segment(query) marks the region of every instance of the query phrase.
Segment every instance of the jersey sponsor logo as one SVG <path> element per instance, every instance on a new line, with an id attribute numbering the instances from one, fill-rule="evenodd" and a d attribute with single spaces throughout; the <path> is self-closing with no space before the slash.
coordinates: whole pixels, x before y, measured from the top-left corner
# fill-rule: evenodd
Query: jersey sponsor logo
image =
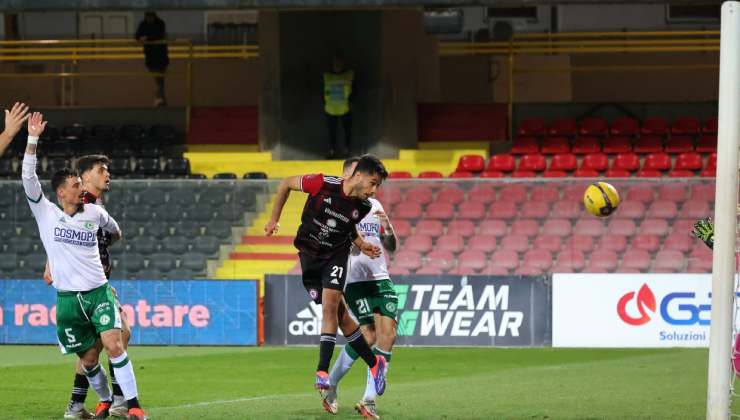
<path id="1" fill-rule="evenodd" d="M 331 197 L 327 197 L 329 198 L 325 198 L 324 201 L 326 203 L 330 205 L 332 204 L 332 202 Z"/>
<path id="2" fill-rule="evenodd" d="M 349 222 L 349 218 L 327 207 L 326 209 L 325 207 L 325 213 L 326 213 L 344 222 L 345 223 Z M 353 213 L 353 217 L 356 218 L 355 213 L 359 216 L 359 211 L 358 213 L 356 209 Z"/>
<path id="3" fill-rule="evenodd" d="M 295 336 L 308 335 L 319 335 L 321 326 L 322 316 L 322 307 L 314 302 L 310 302 L 309 306 L 299 312 L 294 316 L 298 319 L 291 321 L 288 325 L 288 333 Z M 317 294 L 316 290 L 312 289 L 309 293 L 312 291 Z M 315 299 L 314 295 L 310 296 Z"/>
<path id="4" fill-rule="evenodd" d="M 380 237 L 380 224 L 373 222 L 360 222 L 357 226 L 359 232 L 366 236 L 371 236 Z"/>
<path id="5" fill-rule="evenodd" d="M 327 220 L 326 224 L 328 227 L 335 228 L 337 225 L 337 223 L 335 219 L 331 218 Z"/>
<path id="6" fill-rule="evenodd" d="M 54 230 L 54 241 L 74 245 L 89 247 L 97 246 L 97 232 L 93 231 L 80 231 L 75 229 L 55 227 Z"/>

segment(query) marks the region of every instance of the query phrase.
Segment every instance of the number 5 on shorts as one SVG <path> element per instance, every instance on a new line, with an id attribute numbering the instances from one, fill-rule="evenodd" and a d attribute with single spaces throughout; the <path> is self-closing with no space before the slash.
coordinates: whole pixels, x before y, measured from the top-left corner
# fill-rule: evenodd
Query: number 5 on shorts
<path id="1" fill-rule="evenodd" d="M 76 337 L 71 333 L 72 329 L 73 328 L 66 328 L 64 331 L 68 339 L 68 343 L 75 343 L 76 341 Z"/>

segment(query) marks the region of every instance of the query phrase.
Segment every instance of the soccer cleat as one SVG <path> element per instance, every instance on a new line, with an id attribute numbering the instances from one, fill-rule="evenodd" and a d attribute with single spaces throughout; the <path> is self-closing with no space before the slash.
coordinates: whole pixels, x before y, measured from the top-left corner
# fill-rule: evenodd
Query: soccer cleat
<path id="1" fill-rule="evenodd" d="M 86 410 L 83 403 L 76 402 L 70 401 L 69 405 L 64 414 L 64 419 L 93 419 L 93 414 Z"/>
<path id="2" fill-rule="evenodd" d="M 366 418 L 373 419 L 380 419 L 376 411 L 376 406 L 374 401 L 361 401 L 355 405 L 355 409 L 359 414 Z"/>
<path id="3" fill-rule="evenodd" d="M 97 404 L 95 411 L 95 419 L 104 419 L 110 416 L 109 410 L 113 402 L 109 401 L 102 401 Z"/>
<path id="4" fill-rule="evenodd" d="M 383 395 L 386 387 L 386 381 L 385 372 L 387 363 L 383 355 L 376 355 L 376 363 L 374 367 L 369 369 L 371 375 L 374 381 L 377 395 Z"/>
<path id="5" fill-rule="evenodd" d="M 335 387 L 328 387 L 330 388 L 318 390 L 322 397 L 322 403 L 324 408 L 328 413 L 336 415 L 338 411 L 337 393 Z"/>
<path id="6" fill-rule="evenodd" d="M 329 376 L 327 372 L 325 371 L 317 371 L 316 373 L 316 377 L 315 388 L 319 390 L 325 390 L 329 388 L 330 387 Z"/>
<path id="7" fill-rule="evenodd" d="M 128 410 L 128 419 L 133 420 L 147 420 L 148 418 L 142 408 L 132 408 Z"/>
<path id="8" fill-rule="evenodd" d="M 112 405 L 109 410 L 110 417 L 111 416 L 125 418 L 129 415 L 128 405 L 123 397 L 114 396 L 114 400 Z"/>

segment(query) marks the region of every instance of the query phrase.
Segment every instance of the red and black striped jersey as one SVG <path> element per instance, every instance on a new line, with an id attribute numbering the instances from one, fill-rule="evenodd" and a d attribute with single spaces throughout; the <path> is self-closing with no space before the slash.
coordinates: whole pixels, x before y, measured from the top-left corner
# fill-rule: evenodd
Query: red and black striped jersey
<path id="1" fill-rule="evenodd" d="M 108 248 L 111 244 L 111 234 L 102 229 L 98 229 L 97 236 L 100 258 L 106 278 L 110 279 L 112 268 L 112 263 L 110 253 Z M 89 192 L 85 191 L 82 196 L 84 204 L 93 204 L 102 205 L 102 201 L 98 199 L 95 195 Z"/>
<path id="2" fill-rule="evenodd" d="M 347 196 L 343 190 L 343 182 L 342 178 L 317 174 L 301 176 L 301 189 L 308 194 L 301 218 L 301 222 L 293 245 L 301 252 L 320 258 L 328 258 L 341 251 L 349 251 L 351 243 L 356 231 L 356 226 L 370 211 L 372 207 L 371 203 L 367 200 Z"/>

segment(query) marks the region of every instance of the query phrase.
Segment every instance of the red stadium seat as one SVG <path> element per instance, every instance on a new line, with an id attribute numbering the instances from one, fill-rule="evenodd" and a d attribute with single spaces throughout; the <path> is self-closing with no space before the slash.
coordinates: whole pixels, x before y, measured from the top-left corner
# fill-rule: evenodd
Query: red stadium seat
<path id="1" fill-rule="evenodd" d="M 441 221 L 437 220 L 420 220 L 416 225 L 415 230 L 415 234 L 420 235 L 424 235 L 432 237 L 438 237 L 443 234 L 444 228 Z"/>
<path id="2" fill-rule="evenodd" d="M 455 254 L 462 252 L 465 248 L 465 241 L 463 237 L 459 235 L 448 234 L 442 236 L 438 238 L 436 242 L 435 249 L 451 252 Z"/>
<path id="3" fill-rule="evenodd" d="M 575 178 L 594 178 L 599 177 L 599 172 L 598 172 L 594 170 L 584 169 L 581 169 L 574 171 L 572 175 Z"/>
<path id="4" fill-rule="evenodd" d="M 628 178 L 631 176 L 629 171 L 616 169 L 613 169 L 606 171 L 604 175 L 605 178 Z"/>
<path id="5" fill-rule="evenodd" d="M 657 235 L 639 234 L 633 238 L 631 248 L 633 250 L 642 250 L 647 251 L 652 253 L 657 251 L 660 247 L 660 239 Z"/>
<path id="6" fill-rule="evenodd" d="M 588 235 L 579 234 L 575 234 L 568 238 L 563 245 L 563 251 L 568 250 L 585 252 L 589 252 L 593 250 L 594 244 L 594 240 L 592 236 Z"/>
<path id="7" fill-rule="evenodd" d="M 636 177 L 643 178 L 658 178 L 663 176 L 662 172 L 655 170 L 639 170 L 635 175 Z"/>
<path id="8" fill-rule="evenodd" d="M 561 185 L 560 189 L 562 190 L 562 199 L 566 201 L 582 202 L 583 196 L 588 183 L 583 181 L 580 181 L 569 184 Z"/>
<path id="9" fill-rule="evenodd" d="M 443 220 L 447 220 L 452 219 L 455 213 L 454 205 L 444 202 L 435 202 L 428 205 L 426 209 L 426 218 L 430 219 Z"/>
<path id="10" fill-rule="evenodd" d="M 535 154 L 539 153 L 539 147 L 537 139 L 533 137 L 517 137 L 512 143 L 512 147 L 510 153 L 514 155 L 518 155 Z"/>
<path id="11" fill-rule="evenodd" d="M 511 172 L 515 170 L 515 164 L 516 164 L 514 156 L 510 154 L 499 154 L 491 156 L 491 157 L 485 170 L 488 171 Z"/>
<path id="12" fill-rule="evenodd" d="M 625 197 L 625 202 L 632 201 L 636 201 L 648 204 L 652 202 L 654 197 L 654 189 L 649 187 L 638 186 L 634 186 L 629 188 Z"/>
<path id="13" fill-rule="evenodd" d="M 510 270 L 506 268 L 492 265 L 489 263 L 481 272 L 481 274 L 489 276 L 508 275 Z"/>
<path id="14" fill-rule="evenodd" d="M 492 252 L 496 249 L 497 243 L 497 237 L 493 235 L 480 234 L 470 238 L 468 242 L 468 249 L 473 250 L 480 251 L 488 253 Z"/>
<path id="15" fill-rule="evenodd" d="M 561 171 L 570 172 L 574 171 L 577 167 L 577 157 L 572 154 L 560 154 L 552 157 L 550 165 L 548 169 L 551 171 Z"/>
<path id="16" fill-rule="evenodd" d="M 529 240 L 526 235 L 515 234 L 511 234 L 506 236 L 501 239 L 501 250 L 508 250 L 518 252 L 526 252 L 529 248 Z"/>
<path id="17" fill-rule="evenodd" d="M 665 153 L 653 153 L 646 156 L 642 169 L 643 171 L 647 170 L 660 171 L 666 171 L 671 169 L 671 160 L 669 155 Z"/>
<path id="18" fill-rule="evenodd" d="M 693 138 L 686 136 L 674 136 L 666 142 L 665 152 L 671 154 L 677 154 L 690 152 L 694 152 L 693 142 Z"/>
<path id="19" fill-rule="evenodd" d="M 581 251 L 573 250 L 563 250 L 558 256 L 556 262 L 556 268 L 561 267 L 565 267 L 570 269 L 574 271 L 579 271 L 583 269 L 585 265 L 585 259 L 583 254 Z"/>
<path id="20" fill-rule="evenodd" d="M 507 201 L 497 201 L 490 206 L 489 214 L 491 218 L 500 219 L 512 219 L 517 216 L 518 210 L 515 203 Z"/>
<path id="21" fill-rule="evenodd" d="M 489 265 L 493 267 L 497 267 L 504 268 L 510 270 L 515 268 L 519 266 L 519 257 L 517 252 L 509 250 L 498 250 L 491 256 Z"/>
<path id="22" fill-rule="evenodd" d="M 585 155 L 597 153 L 601 153 L 601 146 L 598 138 L 594 137 L 580 137 L 575 140 L 572 150 L 572 153 L 578 155 Z"/>
<path id="23" fill-rule="evenodd" d="M 691 199 L 693 200 L 714 201 L 715 197 L 715 187 L 714 182 L 710 184 L 697 184 L 691 186 Z"/>
<path id="24" fill-rule="evenodd" d="M 522 203 L 527 200 L 528 192 L 528 187 L 524 184 L 518 184 L 509 184 L 501 188 L 499 194 L 499 201 L 508 201 L 516 203 Z"/>
<path id="25" fill-rule="evenodd" d="M 570 273 L 574 273 L 578 271 L 574 269 L 574 268 L 567 265 L 561 265 L 556 262 L 556 263 L 550 270 L 551 273 L 557 273 L 561 274 Z"/>
<path id="26" fill-rule="evenodd" d="M 718 120 L 715 116 L 706 120 L 705 121 L 702 130 L 703 133 L 710 134 L 715 134 L 716 136 L 718 129 Z"/>
<path id="27" fill-rule="evenodd" d="M 544 139 L 543 144 L 541 148 L 541 153 L 547 155 L 553 155 L 570 153 L 570 147 L 569 140 L 564 137 L 549 137 Z"/>
<path id="28" fill-rule="evenodd" d="M 554 170 L 547 170 L 543 172 L 542 173 L 542 177 L 547 178 L 564 178 L 568 177 L 568 173 L 564 171 Z"/>
<path id="29" fill-rule="evenodd" d="M 394 207 L 392 212 L 394 219 L 418 219 L 422 216 L 421 206 L 419 203 L 413 202 L 409 202 L 405 203 L 401 203 Z"/>
<path id="30" fill-rule="evenodd" d="M 649 235 L 653 235 L 662 237 L 667 235 L 669 231 L 669 224 L 667 220 L 663 219 L 644 219 L 640 226 L 640 230 L 641 234 Z"/>
<path id="31" fill-rule="evenodd" d="M 462 203 L 465 199 L 465 191 L 455 186 L 445 187 L 441 189 L 437 192 L 436 198 L 436 202 L 446 202 L 455 205 Z"/>
<path id="32" fill-rule="evenodd" d="M 643 271 L 647 270 L 651 264 L 651 260 L 650 256 L 648 252 L 644 250 L 635 249 L 631 249 L 626 251 L 623 255 L 621 266 L 619 271 L 622 272 L 622 269 L 633 269 Z"/>
<path id="33" fill-rule="evenodd" d="M 664 269 L 673 270 L 676 272 L 682 269 L 685 261 L 684 257 L 682 252 L 675 250 L 662 250 L 656 254 L 655 263 L 654 269 Z"/>
<path id="34" fill-rule="evenodd" d="M 602 136 L 606 136 L 609 130 L 609 126 L 607 120 L 603 118 L 599 117 L 589 117 L 582 120 L 580 125 L 579 132 L 580 135 Z"/>
<path id="35" fill-rule="evenodd" d="M 678 219 L 673 222 L 672 227 L 672 234 L 689 234 L 693 230 L 693 226 L 695 222 L 695 220 L 682 219 Z M 697 244 L 697 241 L 692 241 L 691 246 Z"/>
<path id="36" fill-rule="evenodd" d="M 423 205 L 432 202 L 434 194 L 432 189 L 428 187 L 416 187 L 405 190 L 404 195 L 404 202 L 413 202 L 418 203 Z"/>
<path id="37" fill-rule="evenodd" d="M 558 118 L 551 122 L 547 130 L 547 134 L 551 136 L 560 136 L 573 137 L 576 135 L 578 128 L 576 120 L 573 118 Z"/>
<path id="38" fill-rule="evenodd" d="M 448 223 L 447 228 L 447 233 L 460 235 L 464 237 L 470 237 L 475 234 L 475 227 L 474 223 L 470 220 L 453 220 Z"/>
<path id="39" fill-rule="evenodd" d="M 503 178 L 506 176 L 503 172 L 495 171 L 484 171 L 480 173 L 480 178 Z"/>
<path id="40" fill-rule="evenodd" d="M 537 176 L 536 172 L 532 171 L 528 171 L 518 170 L 513 172 L 509 175 L 513 178 L 533 178 Z"/>
<path id="41" fill-rule="evenodd" d="M 604 231 L 604 224 L 602 221 L 594 219 L 580 219 L 576 224 L 574 228 L 574 232 L 576 235 L 601 236 Z"/>
<path id="42" fill-rule="evenodd" d="M 587 267 L 584 271 L 587 272 L 610 272 L 616 270 L 618 258 L 616 253 L 612 251 L 599 251 L 597 250 L 592 253 L 589 259 L 589 263 Z M 600 271 L 593 271 L 589 270 L 590 267 Z"/>
<path id="43" fill-rule="evenodd" d="M 603 153 L 608 154 L 617 154 L 632 153 L 632 140 L 630 137 L 620 136 L 605 139 L 603 146 Z"/>
<path id="44" fill-rule="evenodd" d="M 514 274 L 521 276 L 539 276 L 544 274 L 543 270 L 537 267 L 532 266 L 530 265 L 526 265 L 523 261 L 520 266 L 514 269 Z"/>
<path id="45" fill-rule="evenodd" d="M 543 226 L 542 233 L 547 235 L 551 235 L 561 237 L 566 237 L 570 235 L 572 230 L 572 225 L 569 220 L 552 218 L 546 220 Z"/>
<path id="46" fill-rule="evenodd" d="M 717 149 L 717 136 L 714 134 L 706 134 L 701 137 L 698 142 L 696 148 L 696 152 L 701 153 L 716 153 Z"/>
<path id="47" fill-rule="evenodd" d="M 507 234 L 508 230 L 508 226 L 506 222 L 502 220 L 483 220 L 479 226 L 479 235 L 489 235 L 497 237 L 501 237 Z"/>
<path id="48" fill-rule="evenodd" d="M 615 218 L 609 222 L 608 228 L 607 230 L 608 234 L 605 238 L 612 234 L 614 234 L 629 237 L 633 236 L 636 232 L 637 229 L 634 220 L 630 219 L 621 219 Z"/>
<path id="49" fill-rule="evenodd" d="M 393 228 L 396 235 L 401 238 L 405 238 L 411 234 L 411 224 L 407 220 L 401 219 L 395 220 L 394 218 L 393 224 Z"/>
<path id="50" fill-rule="evenodd" d="M 717 161 L 717 153 L 713 153 L 709 155 L 705 169 L 716 169 Z"/>
<path id="51" fill-rule="evenodd" d="M 701 130 L 701 125 L 699 119 L 695 117 L 685 116 L 681 117 L 674 121 L 671 127 L 671 132 L 674 137 L 677 135 L 682 135 L 695 136 L 699 134 Z"/>
<path id="52" fill-rule="evenodd" d="M 676 203 L 671 201 L 661 200 L 653 202 L 653 203 L 647 213 L 649 218 L 654 218 L 671 219 L 675 218 L 678 212 Z"/>
<path id="53" fill-rule="evenodd" d="M 427 179 L 445 178 L 443 174 L 437 171 L 423 171 L 419 173 L 418 178 Z"/>
<path id="54" fill-rule="evenodd" d="M 552 256 L 550 252 L 545 250 L 539 249 L 532 249 L 524 254 L 523 261 L 525 266 L 533 267 L 544 271 L 548 269 L 552 266 Z"/>
<path id="55" fill-rule="evenodd" d="M 417 270 L 416 274 L 427 274 L 431 275 L 444 273 L 452 269 L 456 261 L 456 259 L 451 252 L 437 249 L 427 254 L 425 266 L 421 269 Z M 426 270 L 428 268 L 431 270 Z M 427 272 L 422 272 L 424 270 Z"/>
<path id="56" fill-rule="evenodd" d="M 460 157 L 456 171 L 463 172 L 471 172 L 475 173 L 483 171 L 485 165 L 485 161 L 483 157 L 479 155 L 464 155 Z"/>
<path id="57" fill-rule="evenodd" d="M 421 253 L 426 253 L 432 250 L 432 238 L 428 235 L 419 234 L 415 234 L 410 236 L 404 241 L 403 245 L 403 249 L 406 250 L 413 251 Z"/>
<path id="58" fill-rule="evenodd" d="M 681 232 L 675 231 L 667 237 L 664 242 L 664 249 L 670 250 L 674 250 L 679 251 L 683 253 L 689 252 L 694 244 L 695 240 L 690 234 L 689 231 Z"/>
<path id="59" fill-rule="evenodd" d="M 520 127 L 517 134 L 524 136 L 544 136 L 546 128 L 545 120 L 541 118 L 527 118 L 522 121 Z"/>
<path id="60" fill-rule="evenodd" d="M 644 120 L 641 131 L 642 135 L 655 135 L 663 137 L 667 136 L 669 129 L 667 120 L 661 117 L 649 117 Z"/>
<path id="61" fill-rule="evenodd" d="M 421 267 L 422 263 L 421 255 L 417 252 L 412 251 L 407 249 L 400 249 L 394 256 L 391 268 L 400 268 L 406 270 L 413 271 Z"/>
<path id="62" fill-rule="evenodd" d="M 527 155 L 523 155 L 520 159 L 518 170 L 521 171 L 529 171 L 540 172 L 546 170 L 546 160 L 543 155 L 535 154 L 529 154 Z"/>
<path id="63" fill-rule="evenodd" d="M 548 201 L 538 201 L 532 200 L 522 206 L 521 211 L 521 217 L 526 218 L 532 218 L 543 219 L 547 217 L 550 212 L 550 206 Z"/>
<path id="64" fill-rule="evenodd" d="M 652 136 L 644 136 L 637 140 L 635 144 L 633 149 L 634 153 L 639 154 L 650 154 L 659 153 L 663 152 L 663 141 L 662 137 L 656 136 L 650 135 Z"/>
<path id="65" fill-rule="evenodd" d="M 556 218 L 567 219 L 575 219 L 579 217 L 583 212 L 583 208 L 582 201 L 564 200 L 555 203 L 552 210 L 552 217 Z"/>
<path id="66" fill-rule="evenodd" d="M 625 136 L 634 137 L 638 135 L 640 130 L 639 123 L 636 119 L 628 117 L 621 117 L 613 120 L 610 130 L 610 134 L 613 136 Z"/>
<path id="67" fill-rule="evenodd" d="M 597 248 L 599 250 L 605 250 L 620 253 L 624 252 L 627 248 L 627 237 L 623 235 L 617 234 L 607 234 L 601 238 Z"/>
<path id="68" fill-rule="evenodd" d="M 539 186 L 531 187 L 530 189 L 529 198 L 531 202 L 536 200 L 550 202 L 558 201 L 560 193 L 558 188 L 551 185 L 541 185 Z"/>
<path id="69" fill-rule="evenodd" d="M 684 170 L 672 170 L 668 173 L 668 177 L 675 178 L 683 178 L 692 177 L 696 174 L 692 171 Z"/>
<path id="70" fill-rule="evenodd" d="M 592 154 L 586 155 L 583 159 L 581 166 L 581 170 L 591 170 L 599 172 L 607 170 L 609 161 L 607 155 L 601 153 Z"/>
<path id="71" fill-rule="evenodd" d="M 394 266 L 389 266 L 389 273 L 393 276 L 399 276 L 410 275 L 411 271 L 402 267 Z"/>
<path id="72" fill-rule="evenodd" d="M 617 219 L 625 219 L 634 220 L 643 218 L 645 214 L 645 206 L 642 202 L 638 201 L 626 201 L 620 204 L 614 216 Z"/>
<path id="73" fill-rule="evenodd" d="M 410 172 L 406 171 L 392 171 L 394 172 L 390 172 L 388 178 L 393 179 L 404 179 L 413 178 L 413 176 Z"/>
<path id="74" fill-rule="evenodd" d="M 452 275 L 463 276 L 472 275 L 476 275 L 480 274 L 480 271 L 475 269 L 475 268 L 467 266 L 459 266 L 458 264 L 458 266 L 451 270 L 448 274 Z"/>
<path id="75" fill-rule="evenodd" d="M 467 268 L 479 271 L 486 267 L 487 261 L 485 254 L 479 251 L 470 250 L 464 252 L 458 256 L 458 267 L 463 268 Z"/>
<path id="76" fill-rule="evenodd" d="M 697 171 L 702 169 L 702 159 L 700 154 L 695 152 L 690 152 L 688 153 L 682 153 L 676 158 L 676 162 L 674 166 L 674 170 Z"/>
<path id="77" fill-rule="evenodd" d="M 471 172 L 460 171 L 456 171 L 449 174 L 449 178 L 471 178 L 475 175 Z"/>
<path id="78" fill-rule="evenodd" d="M 386 206 L 391 206 L 401 202 L 402 198 L 402 194 L 400 189 L 394 185 L 384 184 L 378 191 L 377 195 L 377 199 Z"/>
<path id="79" fill-rule="evenodd" d="M 712 178 L 716 177 L 716 168 L 711 168 L 713 169 L 704 169 L 700 172 L 699 176 L 701 177 Z"/>
<path id="80" fill-rule="evenodd" d="M 558 252 L 561 248 L 561 243 L 562 241 L 560 237 L 556 235 L 541 234 L 534 239 L 533 246 L 534 249 L 538 249 L 545 250 L 552 253 Z"/>
<path id="81" fill-rule="evenodd" d="M 475 220 L 479 220 L 483 218 L 485 214 L 485 210 L 484 206 L 482 202 L 467 201 L 460 204 L 458 208 L 457 217 L 460 219 Z"/>
<path id="82" fill-rule="evenodd" d="M 640 162 L 639 158 L 636 154 L 632 153 L 625 153 L 623 154 L 618 154 L 614 159 L 611 169 L 614 170 L 621 170 L 630 172 L 634 172 L 640 169 Z"/>
<path id="83" fill-rule="evenodd" d="M 533 237 L 539 234 L 540 227 L 538 222 L 532 219 L 518 219 L 513 222 L 511 229 L 512 234 L 517 235 L 523 235 L 527 237 Z"/>
<path id="84" fill-rule="evenodd" d="M 700 200 L 689 200 L 684 203 L 678 217 L 681 219 L 693 219 L 691 220 L 701 219 L 712 215 L 711 209 L 709 205 L 706 201 Z"/>

